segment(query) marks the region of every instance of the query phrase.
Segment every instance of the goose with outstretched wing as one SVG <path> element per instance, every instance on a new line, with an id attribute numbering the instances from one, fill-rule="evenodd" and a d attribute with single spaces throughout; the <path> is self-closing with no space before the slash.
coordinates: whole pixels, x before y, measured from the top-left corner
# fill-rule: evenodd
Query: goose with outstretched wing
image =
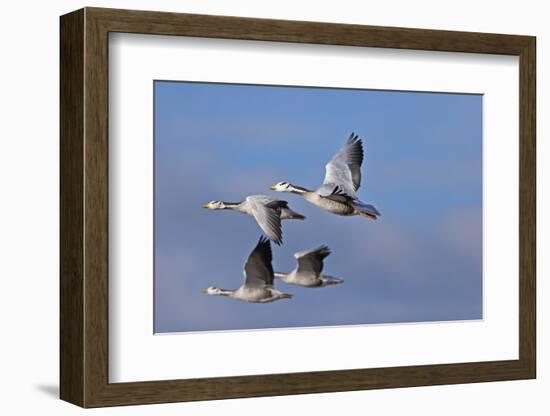
<path id="1" fill-rule="evenodd" d="M 330 249 L 324 245 L 314 249 L 296 253 L 294 255 L 298 264 L 296 268 L 289 273 L 274 272 L 274 277 L 281 280 L 286 283 L 311 288 L 320 287 L 324 287 L 343 283 L 343 280 L 330 276 L 322 274 L 324 259 L 331 254 Z"/>
<path id="2" fill-rule="evenodd" d="M 306 217 L 298 213 L 289 208 L 287 201 L 281 200 L 277 200 L 265 195 L 254 195 L 246 197 L 242 202 L 235 202 L 211 201 L 202 207 L 213 210 L 222 210 L 227 209 L 236 211 L 247 214 L 253 217 L 266 236 L 278 245 L 282 245 L 282 233 L 281 220 L 289 219 L 304 220 Z"/>
<path id="3" fill-rule="evenodd" d="M 259 240 L 256 246 L 250 254 L 244 266 L 244 282 L 237 290 L 223 289 L 213 286 L 203 289 L 203 293 L 210 295 L 226 296 L 243 301 L 254 303 L 268 303 L 283 299 L 290 299 L 292 295 L 278 291 L 273 287 L 274 275 L 272 264 L 272 254 L 270 240 L 262 236 Z"/>
<path id="4" fill-rule="evenodd" d="M 381 214 L 373 205 L 365 203 L 359 200 L 356 193 L 361 185 L 361 167 L 364 156 L 362 140 L 356 134 L 352 133 L 344 145 L 325 166 L 325 177 L 321 186 L 315 190 L 310 190 L 284 181 L 271 186 L 272 190 L 297 194 L 309 202 L 337 215 L 348 216 L 358 215 L 371 219 L 377 219 Z"/>

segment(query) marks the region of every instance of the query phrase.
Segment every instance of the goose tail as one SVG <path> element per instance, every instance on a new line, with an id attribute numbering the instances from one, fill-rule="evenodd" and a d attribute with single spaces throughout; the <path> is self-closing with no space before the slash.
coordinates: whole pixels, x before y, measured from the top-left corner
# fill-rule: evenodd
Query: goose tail
<path id="1" fill-rule="evenodd" d="M 358 200 L 356 200 L 352 202 L 353 207 L 355 208 L 360 216 L 374 220 L 379 219 L 377 218 L 382 215 L 380 213 L 373 205 L 367 204 L 366 204 Z"/>

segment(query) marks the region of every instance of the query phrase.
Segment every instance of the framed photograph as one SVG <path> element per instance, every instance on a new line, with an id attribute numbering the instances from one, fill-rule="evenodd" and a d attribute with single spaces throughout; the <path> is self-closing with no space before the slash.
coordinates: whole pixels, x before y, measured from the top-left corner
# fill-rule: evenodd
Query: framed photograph
<path id="1" fill-rule="evenodd" d="M 61 213 L 60 398 L 83 407 L 92 407 L 526 379 L 536 377 L 535 290 L 535 108 L 535 37 L 92 8 L 84 8 L 61 17 Z"/>

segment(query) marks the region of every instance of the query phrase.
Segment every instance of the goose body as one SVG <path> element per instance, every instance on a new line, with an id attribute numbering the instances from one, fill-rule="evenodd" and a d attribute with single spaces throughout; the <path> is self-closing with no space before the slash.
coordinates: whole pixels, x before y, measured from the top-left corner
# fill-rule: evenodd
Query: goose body
<path id="1" fill-rule="evenodd" d="M 359 215 L 367 218 L 374 219 L 381 215 L 373 205 L 367 204 L 358 199 L 356 192 L 361 184 L 361 167 L 364 155 L 362 141 L 358 136 L 352 133 L 344 145 L 325 166 L 325 177 L 321 186 L 315 190 L 311 190 L 285 182 L 279 182 L 270 189 L 281 192 L 289 192 L 300 195 L 309 202 L 336 215 L 348 216 Z"/>
<path id="2" fill-rule="evenodd" d="M 330 255 L 330 249 L 326 246 L 322 246 L 315 249 L 297 253 L 294 256 L 298 263 L 297 267 L 289 273 L 282 273 L 278 272 L 274 273 L 275 277 L 287 283 L 307 287 L 323 287 L 343 283 L 343 280 L 322 274 L 324 258 Z"/>
<path id="3" fill-rule="evenodd" d="M 319 207 L 337 215 L 347 216 L 352 215 L 359 215 L 355 212 L 355 208 L 350 204 L 346 202 L 321 196 L 318 192 L 313 191 L 309 191 L 302 194 L 303 198 L 309 202 Z"/>
<path id="4" fill-rule="evenodd" d="M 244 282 L 238 289 L 234 290 L 217 288 L 213 286 L 203 289 L 204 294 L 212 295 L 227 296 L 239 300 L 252 303 L 268 303 L 283 299 L 290 299 L 292 295 L 278 291 L 273 287 L 274 275 L 272 264 L 272 254 L 270 242 L 267 238 L 261 237 L 256 246 L 250 254 L 244 266 Z"/>
<path id="5" fill-rule="evenodd" d="M 254 195 L 246 197 L 242 202 L 233 202 L 211 201 L 202 207 L 213 210 L 228 209 L 247 214 L 253 217 L 264 233 L 267 237 L 278 245 L 282 244 L 282 235 L 281 220 L 286 219 L 293 219 L 302 220 L 306 217 L 289 208 L 287 201 L 275 199 L 265 195 Z"/>

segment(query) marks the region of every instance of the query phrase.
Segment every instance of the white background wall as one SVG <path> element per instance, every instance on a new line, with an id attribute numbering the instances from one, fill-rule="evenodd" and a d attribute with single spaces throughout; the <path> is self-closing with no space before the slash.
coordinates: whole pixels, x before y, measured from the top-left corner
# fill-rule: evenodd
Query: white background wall
<path id="1" fill-rule="evenodd" d="M 83 410 L 58 400 L 58 223 L 58 59 L 58 16 L 84 6 L 95 6 L 288 19 L 536 35 L 538 44 L 538 227 L 538 341 L 539 355 L 537 380 L 345 393 L 295 396 L 91 410 L 87 414 L 166 414 L 191 415 L 239 413 L 245 415 L 260 412 L 267 414 L 314 412 L 321 415 L 356 414 L 460 415 L 489 413 L 543 415 L 549 412 L 550 364 L 543 351 L 549 334 L 541 329 L 549 313 L 543 302 L 550 300 L 544 277 L 549 262 L 544 257 L 544 244 L 550 237 L 548 222 L 540 215 L 550 208 L 548 193 L 542 190 L 550 171 L 550 146 L 546 142 L 543 128 L 546 102 L 550 99 L 546 62 L 550 54 L 550 27 L 544 1 L 406 1 L 362 1 L 236 0 L 223 2 L 211 0 L 149 1 L 144 0 L 108 1 L 78 1 L 56 0 L 45 2 L 4 2 L 0 18 L 1 37 L 0 90 L 0 275 L 3 285 L 0 291 L 0 310 L 2 333 L 0 348 L 0 408 L 3 414 L 77 414 Z"/>

